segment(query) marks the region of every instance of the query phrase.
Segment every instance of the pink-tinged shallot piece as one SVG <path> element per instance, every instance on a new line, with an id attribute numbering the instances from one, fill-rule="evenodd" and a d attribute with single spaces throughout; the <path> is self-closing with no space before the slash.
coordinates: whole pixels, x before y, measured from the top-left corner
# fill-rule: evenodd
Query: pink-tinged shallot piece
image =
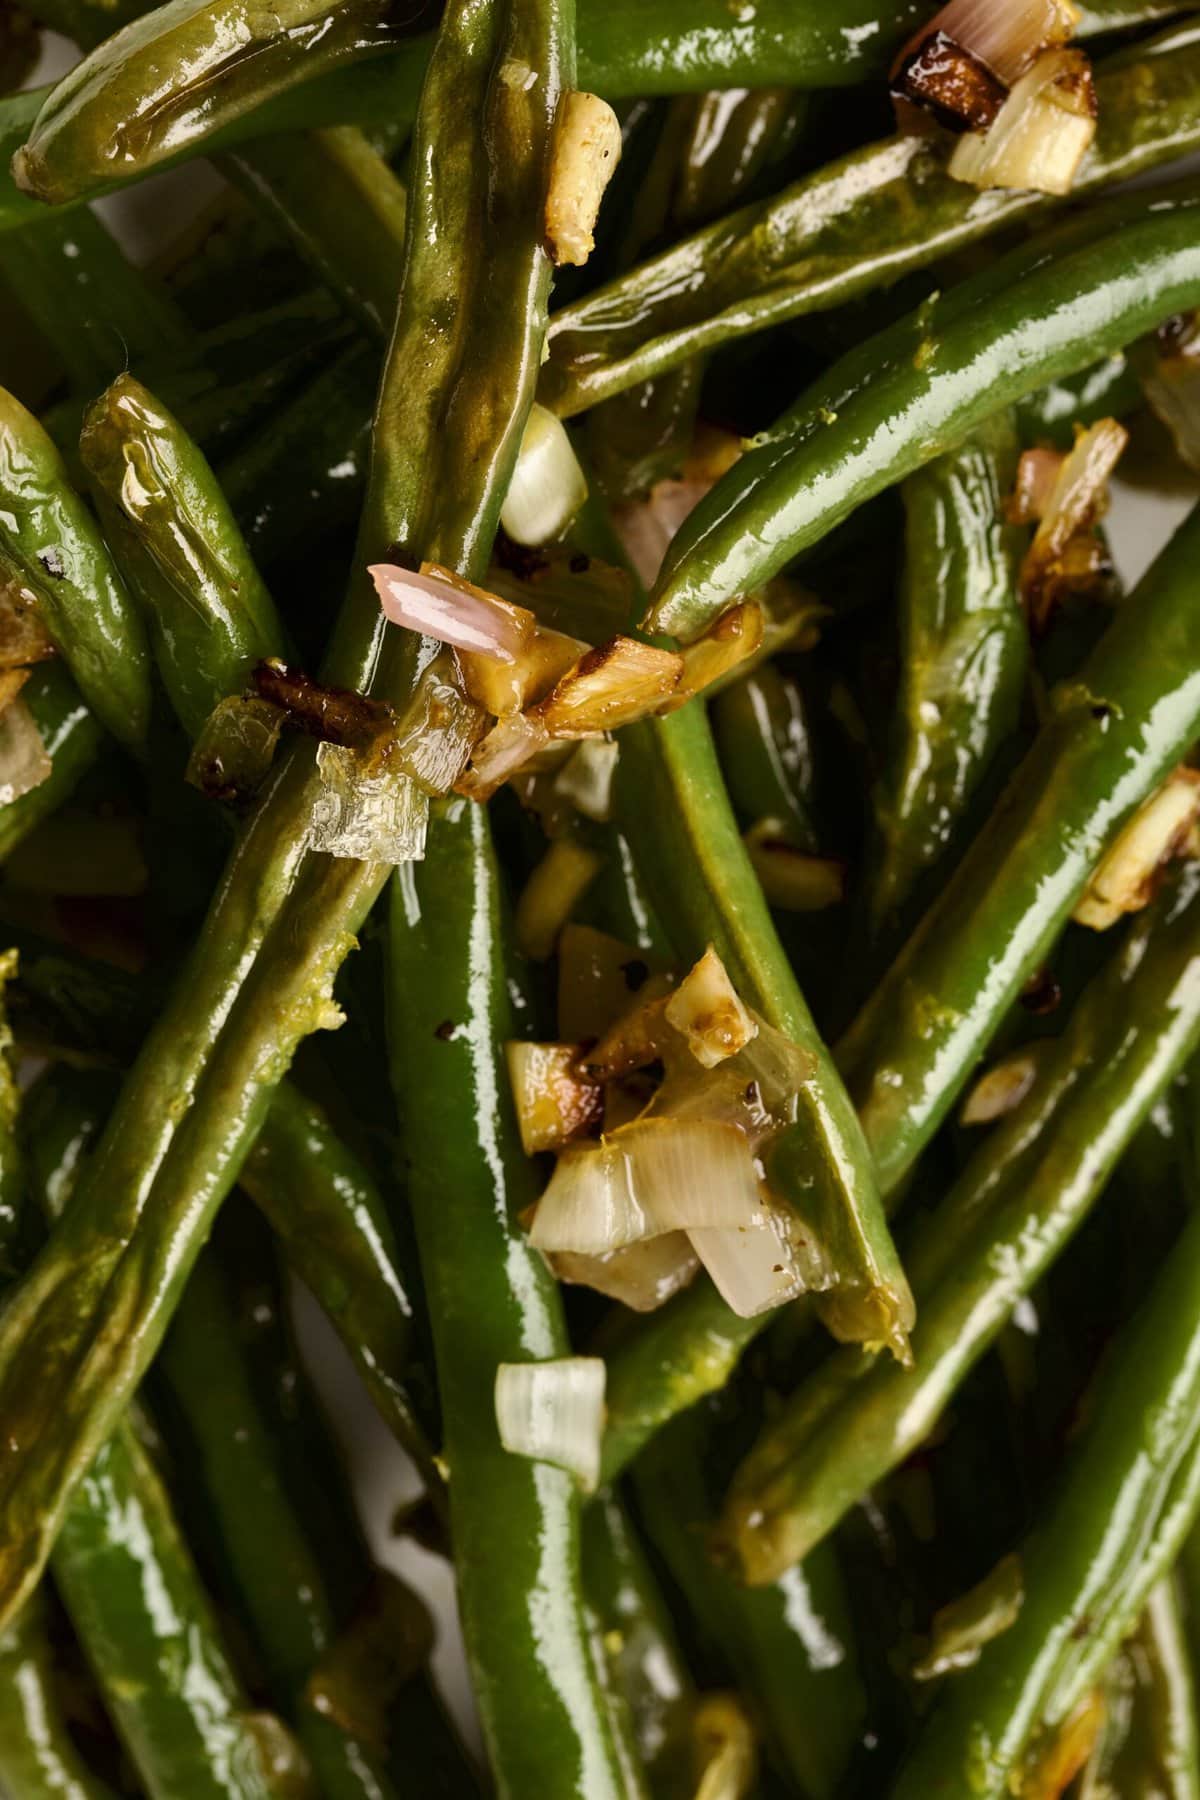
<path id="1" fill-rule="evenodd" d="M 514 663 L 528 648 L 535 630 L 535 619 L 529 611 L 504 600 L 432 564 L 423 564 L 419 573 L 391 564 L 378 564 L 368 567 L 386 619 L 464 651 L 490 656 L 504 663 Z"/>

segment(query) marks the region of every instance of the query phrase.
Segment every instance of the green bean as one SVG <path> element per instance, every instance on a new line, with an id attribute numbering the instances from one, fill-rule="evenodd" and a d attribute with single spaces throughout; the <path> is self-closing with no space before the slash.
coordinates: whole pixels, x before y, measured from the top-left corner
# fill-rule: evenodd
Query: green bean
<path id="1" fill-rule="evenodd" d="M 144 752 L 151 705 L 149 658 L 141 622 L 85 504 L 72 489 L 64 463 L 41 425 L 10 395 L 0 389 L 0 482 L 5 500 L 0 512 L 0 562 L 10 579 L 34 594 L 42 617 L 91 708 L 120 743 L 140 754 Z"/>
<path id="2" fill-rule="evenodd" d="M 0 1789 L 16 1800 L 115 1800 L 113 1790 L 88 1768 L 73 1739 L 63 1709 L 47 1627 L 47 1609 L 40 1591 L 0 1635 Z"/>
<path id="3" fill-rule="evenodd" d="M 20 1603 L 52 1541 L 67 1498 L 153 1354 L 200 1242 L 265 1115 L 271 1093 L 304 1035 L 334 1022 L 329 987 L 386 875 L 381 865 L 307 853 L 307 832 L 322 787 L 311 748 L 299 743 L 274 771 L 230 861 L 194 951 L 137 1062 L 73 1205 L 0 1319 L 0 1401 L 19 1449 L 0 1458 L 0 1617 Z M 459 2 L 444 21 L 417 130 L 410 250 L 398 325 L 384 378 L 355 578 L 325 669 L 329 680 L 403 702 L 413 679 L 416 650 L 397 632 L 387 645 L 365 567 L 392 546 L 481 576 L 521 437 L 539 357 L 550 271 L 541 242 L 542 159 L 563 62 L 558 14 L 510 17 L 502 0 L 480 11 Z M 549 72 L 531 87 L 504 82 L 505 58 Z M 480 115 L 499 177 L 477 150 Z M 440 295 L 453 298 L 453 330 Z M 411 381 L 418 360 L 427 381 Z"/>
<path id="4" fill-rule="evenodd" d="M 677 1642 L 671 1619 L 627 1510 L 611 1488 L 596 1496 L 584 1510 L 582 1524 L 583 1583 L 588 1607 L 596 1622 L 613 1687 L 622 1694 L 632 1722 L 634 1743 L 654 1791 L 681 1783 L 690 1716 L 695 1700 L 691 1677 Z"/>
<path id="5" fill-rule="evenodd" d="M 344 127 L 257 141 L 249 151 L 231 153 L 224 163 L 237 183 L 261 205 L 366 329 L 379 338 L 390 330 L 403 263 L 406 202 L 404 187 L 363 134 L 353 127 Z"/>
<path id="6" fill-rule="evenodd" d="M 874 934 L 887 936 L 901 917 L 910 916 L 912 891 L 934 870 L 944 878 L 972 824 L 972 803 L 1019 719 L 1028 662 L 1028 632 L 1016 588 L 1021 534 L 1004 524 L 1004 505 L 1015 484 L 1017 444 L 1011 417 L 1000 414 L 958 448 L 910 477 L 904 486 L 905 564 L 900 593 L 901 681 L 890 751 L 874 802 L 878 847 L 872 862 L 869 907 Z"/>
<path id="7" fill-rule="evenodd" d="M 360 0 L 339 9 L 325 0 L 291 0 L 275 14 L 257 13 L 241 0 L 172 0 L 156 12 L 128 23 L 50 92 L 19 165 L 21 181 L 36 183 L 42 198 L 59 202 L 82 181 L 112 187 L 188 150 L 226 148 L 254 135 L 328 124 L 387 124 L 412 116 L 431 40 L 404 39 L 385 0 Z M 880 71 L 920 17 L 913 0 L 901 0 L 881 19 L 877 0 L 846 0 L 835 21 L 819 0 L 809 0 L 801 14 L 791 0 L 761 0 L 752 19 L 732 19 L 723 0 L 676 0 L 650 17 L 636 0 L 611 1 L 583 19 L 579 75 L 582 85 L 611 99 L 732 87 L 848 85 Z M 1095 31 L 1162 17 L 1180 9 L 1169 0 L 1104 0 L 1087 10 L 1081 27 Z M 68 137 L 72 148 L 60 161 L 57 150 Z M 46 155 L 51 136 L 59 140 L 52 158 Z"/>
<path id="8" fill-rule="evenodd" d="M 748 826 L 767 816 L 778 819 L 797 848 L 814 856 L 828 849 L 819 826 L 819 782 L 814 710 L 799 682 L 783 676 L 770 661 L 722 690 L 711 704 L 711 719 L 730 798 L 741 820 Z"/>
<path id="9" fill-rule="evenodd" d="M 839 1791 L 863 1723 L 864 1704 L 840 1574 L 831 1552 L 823 1551 L 767 1589 L 747 1591 L 711 1563 L 704 1538 L 711 1521 L 704 1475 L 704 1460 L 711 1424 L 702 1405 L 676 1419 L 643 1454 L 633 1473 L 634 1488 L 650 1539 L 684 1596 L 703 1637 L 736 1681 L 743 1684 L 763 1709 L 777 1757 L 800 1793 L 814 1800 L 830 1800 Z"/>
<path id="10" fill-rule="evenodd" d="M 724 1516 L 724 1533 L 747 1579 L 768 1582 L 823 1539 L 858 1497 L 901 1463 L 929 1434 L 953 1393 L 1076 1229 L 1155 1100 L 1180 1070 L 1200 1037 L 1200 904 L 1196 882 L 1186 879 L 1178 893 L 1164 896 L 1085 992 L 1029 1095 L 977 1151 L 944 1201 L 920 1227 L 905 1256 L 917 1299 L 913 1370 L 895 1371 L 887 1360 L 841 1352 L 799 1388 L 738 1472 Z"/>
<path id="11" fill-rule="evenodd" d="M 1195 1427 L 1200 1379 L 1200 1219 L 1194 1215 L 1163 1267 L 1144 1306 L 1121 1334 L 1090 1410 L 1088 1427 L 1072 1448 L 1051 1508 L 1039 1519 L 1021 1549 L 1025 1599 L 1014 1625 L 985 1647 L 977 1663 L 948 1682 L 893 1792 L 893 1800 L 920 1800 L 967 1791 L 983 1800 L 998 1800 L 1011 1792 L 1028 1751 L 1057 1730 L 1099 1677 L 1161 1578 L 1168 1572 L 1200 1506 L 1200 1460 Z"/>
<path id="12" fill-rule="evenodd" d="M 520 1150 L 500 1048 L 513 1033 L 512 1005 L 500 939 L 501 897 L 486 812 L 459 800 L 438 813 L 424 862 L 405 866 L 393 886 L 390 943 L 390 1052 L 414 1217 L 434 1332 L 461 1606 L 467 1650 L 498 1790 L 502 1796 L 585 1793 L 593 1800 L 631 1792 L 619 1773 L 605 1702 L 597 1688 L 580 1584 L 578 1494 L 568 1473 L 508 1454 L 500 1444 L 492 1396 L 499 1363 L 560 1357 L 569 1353 L 558 1288 L 543 1260 L 529 1245 L 517 1218 L 537 1194 L 533 1167 Z M 461 1130 L 466 1116 L 486 1121 L 483 1135 Z M 493 1555 L 498 1529 L 504 1531 L 504 1556 Z"/>
<path id="13" fill-rule="evenodd" d="M 61 217 L 51 214 L 16 235 L 0 234 L 0 268 L 52 347 L 65 374 L 82 391 L 93 392 L 110 382 L 126 364 L 129 356 L 164 356 L 183 351 L 190 339 L 183 318 L 142 272 L 134 270 L 102 223 L 88 209 L 74 209 Z"/>
<path id="14" fill-rule="evenodd" d="M 164 1484 L 130 1419 L 104 1444 L 80 1484 L 56 1546 L 53 1573 L 113 1719 L 149 1793 L 157 1800 L 175 1800 L 181 1794 L 253 1800 L 302 1792 L 294 1753 L 282 1726 L 268 1714 L 254 1715 L 219 1634 L 212 1609 L 172 1510 Z M 31 1107 L 32 1185 L 45 1212 L 52 1217 L 68 1202 L 87 1134 L 77 1118 L 58 1112 L 44 1085 Z"/>
<path id="15" fill-rule="evenodd" d="M 84 464 L 102 501 L 103 515 L 118 560 L 147 614 L 162 675 L 185 731 L 195 737 L 219 699 L 242 688 L 257 660 L 280 653 L 286 640 L 276 611 L 206 461 L 175 419 L 139 382 L 129 375 L 120 377 L 87 411 L 79 446 Z"/>
<path id="16" fill-rule="evenodd" d="M 1124 417 L 1140 409 L 1144 401 L 1140 382 L 1125 353 L 1119 350 L 1078 376 L 1055 381 L 1017 404 L 1016 412 L 1019 436 L 1024 444 L 1048 445 L 1063 452 L 1073 448 L 1076 426 L 1089 427 L 1107 417 Z"/>
<path id="17" fill-rule="evenodd" d="M 690 357 L 796 317 L 842 305 L 1019 222 L 1042 218 L 1054 203 L 1042 194 L 972 190 L 946 174 L 944 151 L 933 139 L 894 137 L 848 154 L 765 200 L 727 214 L 554 315 L 540 398 L 566 416 L 618 394 L 639 380 L 661 377 Z M 1170 160 L 1200 143 L 1200 44 L 1191 25 L 1163 35 L 1163 55 L 1149 47 L 1138 61 L 1099 65 L 1097 85 L 1100 123 L 1097 138 L 1074 188 L 1077 196 Z"/>
<path id="18" fill-rule="evenodd" d="M 671 716 L 625 729 L 615 785 L 617 819 L 629 838 L 640 877 L 682 963 L 694 962 L 712 942 L 743 1000 L 815 1058 L 815 1077 L 797 1096 L 798 1118 L 794 1159 L 780 1166 L 781 1198 L 793 1203 L 826 1249 L 834 1289 L 821 1303 L 823 1315 L 839 1338 L 888 1343 L 903 1356 L 912 1302 L 888 1232 L 857 1121 L 784 955 L 734 820 L 702 706 L 690 705 Z M 728 1328 L 747 1342 L 753 1323 Z"/>
<path id="19" fill-rule="evenodd" d="M 884 1191 L 892 1192 L 953 1103 L 996 1026 L 1046 954 L 1110 837 L 1186 751 L 1200 729 L 1200 686 L 1195 677 L 1192 567 L 1200 537 L 1200 515 L 1193 514 L 1126 602 L 1077 678 L 1054 689 L 1046 722 L 992 816 L 838 1047 L 838 1060 L 856 1100 Z"/>
<path id="20" fill-rule="evenodd" d="M 1200 298 L 1200 262 L 1195 249 L 1195 194 L 1172 190 L 1148 204 L 1145 194 L 1090 213 L 1064 232 L 1053 232 L 920 308 L 842 359 L 722 478 L 689 517 L 671 546 L 646 619 L 648 628 L 690 638 L 714 620 L 736 594 L 752 591 L 874 495 L 931 461 L 1001 408 L 1051 381 L 1084 368 Z"/>
<path id="21" fill-rule="evenodd" d="M 88 709 L 70 675 L 57 662 L 36 667 L 21 692 L 21 699 L 29 708 L 53 767 L 45 781 L 0 808 L 0 862 L 45 818 L 51 815 L 70 795 L 104 748 L 105 735 L 94 714 Z"/>
<path id="22" fill-rule="evenodd" d="M 260 427 L 220 469 L 221 485 L 245 535 L 248 548 L 261 567 L 287 555 L 304 555 L 322 535 L 355 522 L 366 480 L 373 398 L 378 379 L 378 356 L 370 346 L 359 344 L 348 348 L 294 398 Z"/>
<path id="23" fill-rule="evenodd" d="M 406 1446 L 422 1459 L 421 1436 L 402 1377 L 410 1356 L 413 1305 L 400 1273 L 395 1237 L 381 1194 L 361 1161 L 335 1136 L 324 1113 L 284 1081 L 276 1091 L 267 1119 L 241 1170 L 240 1182 L 286 1246 L 291 1266 L 313 1292 L 350 1351 L 379 1412 Z"/>

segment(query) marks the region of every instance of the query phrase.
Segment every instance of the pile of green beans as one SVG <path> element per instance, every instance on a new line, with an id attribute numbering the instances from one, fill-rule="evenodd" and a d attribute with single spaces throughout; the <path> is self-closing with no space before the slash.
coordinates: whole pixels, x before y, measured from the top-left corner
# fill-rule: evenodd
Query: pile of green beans
<path id="1" fill-rule="evenodd" d="M 1084 456 L 1097 441 L 1127 445 L 1117 476 L 1200 499 L 1189 447 L 1200 273 L 1200 23 L 1184 0 L 1092 0 L 1071 27 L 1094 66 L 1097 128 L 1068 195 L 970 186 L 950 174 L 950 128 L 888 130 L 895 59 L 937 14 L 933 0 L 663 0 L 455 0 L 403 8 L 390 0 L 28 0 L 0 25 L 0 1800 L 933 1800 L 1200 1800 L 1200 1081 L 1200 503 L 1125 589 L 1126 517 Z M 565 150 L 580 92 L 611 104 L 621 143 L 582 264 L 562 270 Z M 607 1175 L 605 1261 L 535 1248 L 548 1183 L 574 1166 L 627 1171 L 625 1219 Z M 720 1127 L 759 1197 L 737 1230 L 712 1230 L 718 1164 L 694 1157 L 645 1194 L 633 1145 Z M 450 581 L 445 640 L 387 622 L 370 568 Z M 740 1302 L 716 1241 L 762 1246 L 769 1216 L 790 1298 Z M 681 1037 L 673 992 L 710 950 L 734 993 Z M 104 197 L 163 174 L 145 195 L 153 251 L 132 258 Z M 171 169 L 207 159 L 218 191 L 200 220 L 175 218 Z M 503 1394 L 523 1364 L 547 1384 L 519 1429 Z M 533 1099 L 518 1075 L 535 1044 L 558 1047 L 557 1076 Z M 63 78 L 35 86 L 46 33 L 77 47 Z M 530 754 L 497 787 L 480 773 L 524 732 Z M 553 735 L 576 706 L 583 745 Z M 569 1396 L 603 1377 L 602 1407 Z"/>

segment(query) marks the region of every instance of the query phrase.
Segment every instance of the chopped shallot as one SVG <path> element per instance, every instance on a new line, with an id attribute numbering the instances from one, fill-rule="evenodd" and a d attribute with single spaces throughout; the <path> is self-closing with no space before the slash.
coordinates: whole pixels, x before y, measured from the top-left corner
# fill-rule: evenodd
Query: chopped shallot
<path id="1" fill-rule="evenodd" d="M 586 1286 L 640 1313 L 654 1311 L 691 1282 L 701 1264 L 685 1232 L 670 1232 L 630 1244 L 600 1255 L 584 1255 L 568 1252 L 552 1254 L 549 1261 L 558 1279 L 571 1284 Z"/>
<path id="2" fill-rule="evenodd" d="M 1095 136 L 1097 117 L 1095 89 L 1090 64 L 1082 51 L 1048 50 L 1017 83 L 985 134 L 970 132 L 959 139 L 949 165 L 950 176 L 979 188 L 1033 190 L 1056 195 L 1070 194 L 1080 164 Z"/>
<path id="3" fill-rule="evenodd" d="M 551 257 L 556 264 L 584 265 L 594 245 L 594 230 L 602 197 L 620 159 L 622 140 L 620 122 L 609 103 L 592 94 L 570 90 L 561 96 L 554 122 L 549 183 L 545 206 L 545 231 Z"/>
<path id="4" fill-rule="evenodd" d="M 501 1443 L 507 1451 L 565 1469 L 576 1477 L 585 1491 L 593 1492 L 599 1479 L 601 1444 L 605 1415 L 606 1363 L 599 1357 L 569 1357 L 544 1362 L 500 1363 L 496 1373 L 494 1405 Z"/>
<path id="5" fill-rule="evenodd" d="M 704 1068 L 712 1068 L 743 1049 L 757 1033 L 758 1025 L 739 997 L 715 949 L 710 944 L 704 955 L 687 974 L 665 1004 L 665 1019 L 683 1035 L 693 1056 Z"/>
<path id="6" fill-rule="evenodd" d="M 1100 932 L 1111 928 L 1123 915 L 1141 909 L 1152 899 L 1159 877 L 1169 862 L 1181 854 L 1197 854 L 1197 830 L 1200 819 L 1200 772 L 1183 766 L 1174 771 L 1165 784 L 1142 805 L 1117 836 L 1094 873 L 1072 916 L 1075 922 Z"/>
<path id="7" fill-rule="evenodd" d="M 530 643 L 536 623 L 531 613 L 467 582 L 437 565 L 425 563 L 417 573 L 391 564 L 376 564 L 368 567 L 384 613 L 390 621 L 462 650 L 481 653 L 506 663 L 515 662 Z"/>
<path id="8" fill-rule="evenodd" d="M 603 1116 L 604 1096 L 602 1087 L 578 1070 L 579 1045 L 511 1041 L 504 1048 L 515 1102 L 522 1144 L 527 1155 L 550 1150 L 556 1151 L 599 1126 Z"/>

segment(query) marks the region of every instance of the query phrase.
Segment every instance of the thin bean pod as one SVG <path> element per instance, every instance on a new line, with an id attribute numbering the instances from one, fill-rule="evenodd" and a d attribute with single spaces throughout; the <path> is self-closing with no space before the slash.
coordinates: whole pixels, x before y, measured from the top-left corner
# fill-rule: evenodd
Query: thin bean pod
<path id="1" fill-rule="evenodd" d="M 784 677 L 773 663 L 767 662 L 724 689 L 713 700 L 710 711 L 722 769 L 732 802 L 739 816 L 748 826 L 767 816 L 778 819 L 797 848 L 814 855 L 826 849 L 818 823 L 818 753 L 815 741 L 813 710 L 799 684 Z"/>
<path id="2" fill-rule="evenodd" d="M 758 447 L 747 452 L 694 510 L 671 545 L 647 615 L 647 628 L 689 638 L 705 628 L 737 594 L 753 591 L 874 495 L 932 460 L 1002 408 L 1051 381 L 1078 371 L 1200 299 L 1200 257 L 1195 248 L 1195 195 L 1173 190 L 1149 203 L 1144 195 L 1086 215 L 1064 234 L 1051 233 L 941 296 L 850 353 L 799 400 Z"/>
<path id="3" fill-rule="evenodd" d="M 52 1541 L 70 1492 L 152 1357 L 194 1256 L 264 1117 L 271 1093 L 304 1035 L 336 1021 L 328 999 L 332 980 L 385 877 L 386 867 L 308 853 L 307 832 L 320 785 L 312 750 L 297 744 L 276 769 L 232 856 L 195 949 L 131 1075 L 71 1209 L 0 1319 L 0 1405 L 12 1427 L 0 1467 L 0 1616 L 21 1603 Z M 410 249 L 398 326 L 384 379 L 355 578 L 326 666 L 327 678 L 341 687 L 364 688 L 402 704 L 413 679 L 416 648 L 397 632 L 388 646 L 365 567 L 392 545 L 481 577 L 524 427 L 542 342 L 550 268 L 541 240 L 542 157 L 571 40 L 558 13 L 513 16 L 499 0 L 483 10 L 455 6 L 443 25 L 417 132 Z M 546 74 L 532 87 L 503 81 L 507 58 Z M 477 151 L 480 113 L 501 177 Z M 419 354 L 428 385 L 410 380 Z M 444 289 L 453 292 L 453 315 L 437 302 Z"/>
<path id="4" fill-rule="evenodd" d="M 917 1299 L 913 1370 L 898 1371 L 886 1360 L 841 1352 L 800 1387 L 737 1472 L 724 1515 L 723 1532 L 746 1579 L 768 1582 L 821 1541 L 857 1499 L 903 1461 L 929 1435 L 955 1391 L 1077 1228 L 1151 1107 L 1184 1065 L 1200 1037 L 1200 884 L 1186 877 L 1178 893 L 1164 897 L 1085 992 L 1028 1097 L 984 1142 L 942 1203 L 923 1221 L 905 1256 Z"/>
<path id="5" fill-rule="evenodd" d="M 873 935 L 887 934 L 902 916 L 917 884 L 935 868 L 943 877 L 971 824 L 971 803 L 1018 722 L 1028 663 L 1028 632 L 1016 589 L 1021 533 L 1004 524 L 1004 506 L 1016 482 L 1017 442 L 1011 418 L 1000 414 L 960 447 L 909 478 L 904 485 L 905 564 L 900 591 L 901 680 L 890 753 L 874 802 L 878 846 L 872 860 L 869 908 Z"/>
<path id="6" fill-rule="evenodd" d="M 831 1800 L 838 1793 L 863 1724 L 864 1702 L 840 1572 L 831 1551 L 822 1551 L 766 1589 L 747 1590 L 711 1562 L 704 1539 L 711 1523 L 703 1461 L 712 1422 L 700 1405 L 672 1423 L 646 1451 L 633 1472 L 633 1485 L 650 1539 L 680 1589 L 706 1643 L 762 1707 L 777 1757 L 800 1793 L 812 1800 Z"/>
<path id="7" fill-rule="evenodd" d="M 56 1547 L 53 1574 L 114 1721 L 149 1794 L 157 1800 L 177 1800 L 182 1793 L 219 1800 L 259 1800 L 304 1792 L 297 1755 L 280 1722 L 267 1714 L 255 1715 L 219 1633 L 213 1610 L 174 1515 L 165 1486 L 131 1419 L 101 1448 L 76 1492 Z M 87 1136 L 75 1120 L 56 1114 L 44 1086 L 30 1109 L 32 1187 L 50 1217 L 66 1203 Z"/>
<path id="8" fill-rule="evenodd" d="M 894 137 L 847 154 L 768 199 L 741 208 L 681 240 L 553 316 L 540 398 L 566 417 L 609 398 L 641 380 L 661 377 L 690 357 L 805 314 L 826 310 L 867 295 L 966 246 L 1020 223 L 1043 218 L 1055 203 L 1036 192 L 977 191 L 949 177 L 942 147 L 926 137 Z M 1100 130 L 1072 191 L 1078 197 L 1170 160 L 1200 143 L 1200 45 L 1192 24 L 1164 34 L 1161 55 L 1150 46 L 1136 62 L 1120 59 L 1096 72 Z"/>
<path id="9" fill-rule="evenodd" d="M 145 610 L 157 648 L 157 660 L 174 707 L 187 734 L 195 736 L 219 700 L 242 687 L 256 661 L 282 652 L 286 640 L 275 607 L 247 550 L 226 501 L 200 451 L 169 412 L 132 376 L 122 376 L 87 410 L 80 442 L 81 457 L 101 500 L 103 518 L 120 565 Z"/>
<path id="10" fill-rule="evenodd" d="M 1078 676 L 1055 689 L 1046 722 L 992 816 L 837 1048 L 838 1060 L 857 1104 L 885 1193 L 892 1192 L 952 1105 L 996 1026 L 1045 956 L 1111 835 L 1183 756 L 1200 729 L 1200 691 L 1194 635 L 1200 626 L 1194 568 L 1200 537 L 1200 515 L 1193 514 L 1126 602 Z"/>
<path id="11" fill-rule="evenodd" d="M 911 1319 L 911 1297 L 890 1238 L 858 1123 L 787 962 L 733 816 L 702 706 L 691 704 L 670 717 L 625 729 L 616 780 L 616 815 L 631 844 L 638 871 L 681 963 L 691 964 L 713 943 L 743 1001 L 815 1058 L 816 1073 L 796 1098 L 802 1132 L 780 1196 L 794 1204 L 826 1249 L 834 1281 L 833 1292 L 821 1301 L 823 1315 L 839 1338 L 888 1343 L 902 1356 Z M 755 1326 L 752 1321 L 728 1329 L 747 1341 Z"/>
<path id="12" fill-rule="evenodd" d="M 41 198 L 60 203 L 82 180 L 106 186 L 140 176 L 172 156 L 229 147 L 250 136 L 328 124 L 387 124 L 413 117 L 431 39 L 407 38 L 386 0 L 360 0 L 340 9 L 326 0 L 291 0 L 276 13 L 257 13 L 241 0 L 172 0 L 147 17 L 132 20 L 46 94 L 38 128 L 25 146 L 20 179 L 37 183 Z M 761 0 L 752 19 L 732 20 L 723 0 L 674 0 L 649 18 L 637 0 L 612 0 L 583 18 L 578 74 L 582 85 L 611 99 L 775 84 L 800 88 L 850 85 L 879 74 L 927 9 L 917 0 L 900 0 L 882 12 L 877 0 L 846 0 L 835 21 L 819 0 Z M 1172 0 L 1098 0 L 1079 22 L 1085 33 L 1168 16 L 1180 9 Z M 61 131 L 73 140 L 70 158 L 48 164 L 46 140 Z"/>
<path id="13" fill-rule="evenodd" d="M 1200 1451 L 1195 1436 L 1200 1391 L 1200 1218 L 1193 1217 L 1164 1266 L 1144 1307 L 1123 1331 L 1094 1400 L 1088 1428 L 1075 1444 L 1052 1506 L 1021 1547 L 1025 1599 L 1014 1625 L 984 1648 L 978 1661 L 947 1684 L 893 1792 L 893 1800 L 924 1800 L 969 1792 L 983 1800 L 1002 1800 L 1043 1737 L 1053 1734 L 1095 1682 L 1177 1554 L 1200 1506 Z"/>
<path id="14" fill-rule="evenodd" d="M 607 1707 L 597 1684 L 581 1587 L 578 1491 L 567 1472 L 509 1454 L 500 1444 L 493 1397 L 498 1365 L 569 1355 L 559 1291 L 542 1257 L 530 1247 L 517 1217 L 537 1197 L 534 1168 L 521 1152 L 500 1046 L 513 1032 L 512 1005 L 500 934 L 502 901 L 486 811 L 459 800 L 438 813 L 425 862 L 405 866 L 392 886 L 388 1036 L 412 1205 L 434 1332 L 461 1609 L 468 1656 L 498 1791 L 504 1797 L 587 1795 L 592 1800 L 632 1794 L 620 1770 Z M 461 1129 L 467 1116 L 481 1121 L 481 1133 Z M 503 1521 L 504 1555 L 492 1553 Z"/>
<path id="15" fill-rule="evenodd" d="M 72 1736 L 59 1693 L 53 1647 L 48 1636 L 45 1597 L 39 1592 L 0 1635 L 0 1789 L 16 1800 L 115 1800 L 114 1791 L 88 1768 Z"/>
<path id="16" fill-rule="evenodd" d="M 35 595 L 41 616 L 91 708 L 121 744 L 139 754 L 144 753 L 151 706 L 150 661 L 141 619 L 121 580 L 89 510 L 72 487 L 62 458 L 41 425 L 9 394 L 0 389 L 0 482 L 5 500 L 0 516 L 0 561 L 11 580 Z"/>

